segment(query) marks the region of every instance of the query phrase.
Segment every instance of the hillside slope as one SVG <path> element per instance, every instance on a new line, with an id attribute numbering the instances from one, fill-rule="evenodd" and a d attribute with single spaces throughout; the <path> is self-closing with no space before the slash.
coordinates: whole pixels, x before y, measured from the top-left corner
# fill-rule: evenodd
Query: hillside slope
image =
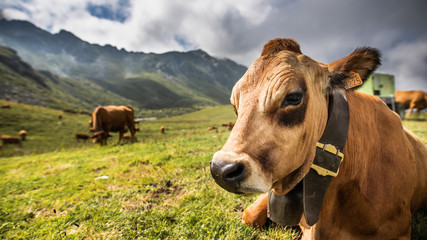
<path id="1" fill-rule="evenodd" d="M 2 19 L 0 23 L 0 44 L 15 49 L 23 59 L 35 68 L 47 70 L 57 75 L 78 79 L 85 79 L 100 86 L 105 89 L 137 103 L 138 107 L 155 109 L 169 107 L 187 107 L 223 104 L 228 103 L 232 86 L 244 73 L 247 68 L 227 59 L 217 59 L 200 50 L 185 52 L 170 52 L 162 54 L 135 52 L 129 52 L 123 49 L 119 50 L 111 45 L 102 46 L 85 42 L 69 32 L 62 30 L 58 33 L 52 34 L 43 30 L 28 22 L 15 20 L 9 21 Z"/>
<path id="2" fill-rule="evenodd" d="M 34 69 L 27 63 L 22 60 L 13 49 L 0 46 L 0 98 L 22 103 L 60 109 L 67 108 L 85 110 L 91 110 L 98 105 L 115 104 L 121 104 L 136 105 L 136 103 L 104 89 L 92 82 L 82 79 L 78 80 L 70 78 L 63 78 L 46 71 L 39 71 Z"/>

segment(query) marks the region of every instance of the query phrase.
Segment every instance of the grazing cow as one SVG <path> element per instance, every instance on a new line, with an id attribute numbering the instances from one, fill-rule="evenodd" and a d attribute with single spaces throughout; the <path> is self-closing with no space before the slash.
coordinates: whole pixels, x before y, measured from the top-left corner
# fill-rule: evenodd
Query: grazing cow
<path id="1" fill-rule="evenodd" d="M 77 141 L 82 140 L 86 141 L 86 140 L 90 139 L 90 136 L 86 134 L 80 132 L 76 132 L 75 135 Z"/>
<path id="2" fill-rule="evenodd" d="M 417 113 L 426 108 L 427 108 L 427 93 L 423 91 L 419 90 L 420 91 L 400 91 L 396 90 L 395 94 L 396 98 L 395 97 L 396 102 L 401 102 L 405 108 L 405 109 L 409 109 L 407 116 L 410 116 L 413 110 L 413 109 L 417 109 Z"/>
<path id="3" fill-rule="evenodd" d="M 230 131 L 232 130 L 235 124 L 235 122 L 229 122 L 227 126 L 227 130 Z"/>
<path id="4" fill-rule="evenodd" d="M 211 126 L 209 127 L 208 128 L 209 131 L 214 130 L 216 130 L 218 128 L 214 126 Z"/>
<path id="5" fill-rule="evenodd" d="M 92 119 L 90 123 L 92 128 L 89 130 L 96 133 L 91 137 L 94 143 L 98 142 L 102 145 L 107 144 L 107 139 L 109 136 L 109 132 L 119 132 L 119 139 L 117 143 L 118 145 L 121 140 L 123 135 L 126 131 L 130 130 L 132 136 L 134 141 L 136 141 L 135 135 L 134 112 L 132 108 L 128 106 L 102 106 L 95 109 L 92 115 Z"/>
<path id="6" fill-rule="evenodd" d="M 8 104 L 4 104 L 3 103 L 2 108 L 9 109 L 12 107 Z"/>
<path id="7" fill-rule="evenodd" d="M 260 57 L 256 59 L 232 90 L 231 102 L 237 114 L 237 121 L 227 141 L 220 151 L 216 152 L 211 163 L 211 173 L 216 182 L 227 191 L 240 194 L 263 193 L 243 214 L 242 220 L 245 224 L 262 226 L 268 216 L 276 222 L 301 226 L 304 239 L 409 239 L 411 231 L 411 213 L 427 205 L 427 148 L 415 135 L 403 128 L 399 116 L 388 108 L 379 98 L 352 90 L 365 81 L 380 63 L 380 53 L 375 49 L 366 47 L 357 49 L 348 56 L 329 64 L 323 64 L 302 54 L 298 43 L 291 39 L 275 39 L 265 45 Z"/>
<path id="8" fill-rule="evenodd" d="M 226 127 L 228 131 L 231 131 L 235 124 L 234 122 L 230 122 L 226 123 L 222 123 L 221 126 Z"/>
<path id="9" fill-rule="evenodd" d="M 25 141 L 26 139 L 27 134 L 26 130 L 22 130 L 20 131 L 19 132 L 19 136 L 21 137 L 21 141 Z"/>
<path id="10" fill-rule="evenodd" d="M 21 142 L 20 138 L 16 137 L 14 137 L 6 135 L 0 135 L 0 139 L 2 140 L 4 146 L 8 144 L 15 144 L 19 146 L 20 147 L 22 146 L 22 142 Z"/>
<path id="11" fill-rule="evenodd" d="M 95 133 L 93 134 L 95 135 L 90 136 L 90 139 L 92 139 L 92 142 L 95 143 L 100 143 L 100 145 L 106 145 L 107 143 L 107 139 L 113 136 L 109 134 L 107 135 L 106 136 L 104 131 L 100 131 Z"/>
<path id="12" fill-rule="evenodd" d="M 163 126 L 160 127 L 160 131 L 163 135 L 165 132 L 165 127 Z"/>
<path id="13" fill-rule="evenodd" d="M 62 119 L 62 114 L 58 114 L 58 120 L 61 121 Z"/>

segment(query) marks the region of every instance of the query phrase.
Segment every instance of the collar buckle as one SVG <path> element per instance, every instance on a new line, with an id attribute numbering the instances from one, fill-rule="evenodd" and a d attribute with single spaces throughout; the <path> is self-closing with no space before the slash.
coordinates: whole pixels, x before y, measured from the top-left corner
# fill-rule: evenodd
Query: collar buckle
<path id="1" fill-rule="evenodd" d="M 318 163 L 317 162 L 312 164 L 311 168 L 316 171 L 319 175 L 324 176 L 330 176 L 335 177 L 338 175 L 339 171 L 339 167 L 344 158 L 344 154 L 337 148 L 333 145 L 329 144 L 325 144 L 318 142 L 317 141 L 316 146 L 316 147 L 323 152 L 327 152 L 329 156 L 335 158 L 335 166 L 328 166 L 324 164 Z M 330 154 L 334 155 L 336 156 L 331 156 Z"/>

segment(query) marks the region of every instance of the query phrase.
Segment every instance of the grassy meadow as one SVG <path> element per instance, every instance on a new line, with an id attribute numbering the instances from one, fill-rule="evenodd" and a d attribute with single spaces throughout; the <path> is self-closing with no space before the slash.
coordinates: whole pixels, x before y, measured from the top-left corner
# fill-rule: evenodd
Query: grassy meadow
<path id="1" fill-rule="evenodd" d="M 13 103 L 9 103 L 12 109 L 0 109 L 0 134 L 16 136 L 19 130 L 25 129 L 29 134 L 21 149 L 7 144 L 0 151 L 0 239 L 295 239 L 299 234 L 293 230 L 275 226 L 261 230 L 248 227 L 240 223 L 241 212 L 255 200 L 256 196 L 240 196 L 229 193 L 219 187 L 210 176 L 209 163 L 213 154 L 223 146 L 229 134 L 220 123 L 236 120 L 231 106 L 212 107 L 186 115 L 139 123 L 138 143 L 116 145 L 117 133 L 110 138 L 108 147 L 100 147 L 89 142 L 77 141 L 74 137 L 75 132 L 88 133 L 89 116 L 63 113 L 59 111 Z M 404 121 L 405 127 L 413 131 L 427 144 L 427 121 L 416 118 Z M 427 213 L 414 216 L 414 239 L 422 239 L 427 236 Z M 207 131 L 209 126 L 215 126 L 224 132 Z M 166 133 L 162 135 L 158 129 L 165 125 Z M 57 114 L 63 114 L 63 119 L 59 122 Z M 0 105 L 7 102 L 0 100 Z"/>

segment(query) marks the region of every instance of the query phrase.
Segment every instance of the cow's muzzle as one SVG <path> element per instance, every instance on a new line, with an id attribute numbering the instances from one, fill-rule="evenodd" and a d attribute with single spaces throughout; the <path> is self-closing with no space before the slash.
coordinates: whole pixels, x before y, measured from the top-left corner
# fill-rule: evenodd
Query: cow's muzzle
<path id="1" fill-rule="evenodd" d="M 241 182 L 245 179 L 247 174 L 247 170 L 244 164 L 240 162 L 230 163 L 223 161 L 212 161 L 210 165 L 211 174 L 217 184 L 226 190 L 233 193 L 244 193 L 240 191 L 241 186 Z"/>

